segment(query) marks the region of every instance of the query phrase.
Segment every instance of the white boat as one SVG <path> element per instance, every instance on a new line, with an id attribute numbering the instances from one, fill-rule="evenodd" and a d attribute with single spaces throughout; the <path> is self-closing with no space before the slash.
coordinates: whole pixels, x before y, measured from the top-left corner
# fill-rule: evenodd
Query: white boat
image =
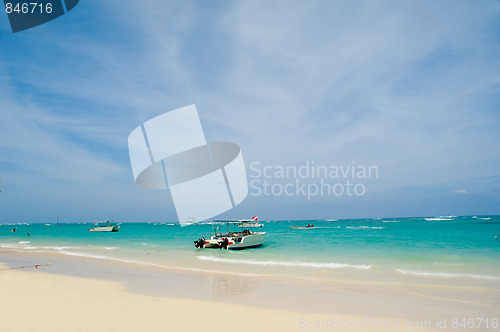
<path id="1" fill-rule="evenodd" d="M 263 227 L 263 224 L 258 223 L 258 218 L 259 217 L 255 216 L 251 218 L 253 219 L 247 220 L 239 220 L 240 224 L 238 224 L 238 227 L 243 228 L 258 228 Z"/>
<path id="2" fill-rule="evenodd" d="M 250 220 L 243 220 L 241 221 L 242 223 L 237 225 L 239 226 L 237 227 L 242 228 L 258 228 L 263 227 L 263 224 L 259 223 L 253 222 Z"/>
<path id="3" fill-rule="evenodd" d="M 225 221 L 218 221 L 214 223 L 214 234 L 204 237 L 202 237 L 198 240 L 194 242 L 196 248 L 219 248 L 233 250 L 237 250 L 249 248 L 254 248 L 262 246 L 265 238 L 265 232 L 258 232 L 253 229 L 248 222 L 248 220 L 227 220 Z M 222 228 L 225 223 L 227 226 L 227 231 L 223 233 Z M 246 224 L 248 226 L 240 226 Z"/>
<path id="4" fill-rule="evenodd" d="M 191 225 L 195 223 L 195 218 L 193 217 L 188 218 L 188 221 L 187 221 L 179 223 L 183 226 L 187 226 Z"/>
<path id="5" fill-rule="evenodd" d="M 317 227 L 314 226 L 290 226 L 291 229 L 313 229 Z"/>
<path id="6" fill-rule="evenodd" d="M 94 225 L 95 223 L 94 228 L 89 228 L 88 231 L 95 232 L 118 232 L 120 227 L 121 226 L 113 224 L 111 221 L 100 222 L 96 222 L 95 220 Z"/>

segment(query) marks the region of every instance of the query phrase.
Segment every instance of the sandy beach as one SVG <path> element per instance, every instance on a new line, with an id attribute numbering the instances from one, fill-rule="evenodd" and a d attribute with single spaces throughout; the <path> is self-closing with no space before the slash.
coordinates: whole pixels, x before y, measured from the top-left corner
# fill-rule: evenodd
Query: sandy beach
<path id="1" fill-rule="evenodd" d="M 265 310 L 239 305 L 232 305 L 202 301 L 149 296 L 129 293 L 121 283 L 49 274 L 41 271 L 2 271 L 0 278 L 2 299 L 0 303 L 0 310 L 3 314 L 1 331 L 194 331 L 200 329 L 218 331 L 225 323 L 231 326 L 238 326 L 238 330 L 246 331 L 257 330 L 266 331 L 293 330 L 297 320 L 297 313 L 275 310 Z"/>
<path id="2" fill-rule="evenodd" d="M 415 283 L 403 285 L 355 282 L 350 284 L 343 282 L 325 284 L 316 280 L 294 280 L 284 276 L 270 278 L 176 270 L 54 254 L 3 252 L 0 270 L 0 293 L 1 331 L 193 331 L 197 330 L 218 331 L 225 326 L 242 331 L 365 330 L 458 330 L 452 327 L 452 319 L 483 316 L 490 321 L 489 328 L 484 325 L 474 329 L 478 331 L 497 330 L 490 325 L 498 310 L 498 292 L 489 288 L 482 289 L 441 285 L 428 285 Z"/>
<path id="3" fill-rule="evenodd" d="M 2 270 L 0 277 L 0 291 L 2 295 L 0 309 L 3 315 L 1 331 L 193 331 L 201 329 L 205 331 L 218 331 L 226 326 L 242 331 L 292 331 L 312 326 L 317 322 L 329 321 L 333 318 L 348 322 L 365 324 L 364 317 L 307 313 L 272 309 L 265 309 L 243 305 L 188 299 L 162 297 L 130 293 L 122 284 L 115 282 L 51 274 L 43 271 L 43 267 L 39 267 L 35 272 L 33 268 L 25 271 L 13 270 Z M 385 319 L 395 324 L 395 320 Z"/>

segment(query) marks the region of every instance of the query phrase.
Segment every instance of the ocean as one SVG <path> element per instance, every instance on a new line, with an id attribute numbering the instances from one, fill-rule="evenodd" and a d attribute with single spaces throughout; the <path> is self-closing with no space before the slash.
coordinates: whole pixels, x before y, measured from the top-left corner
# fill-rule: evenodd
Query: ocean
<path id="1" fill-rule="evenodd" d="M 500 238 L 500 216 L 441 216 L 443 217 L 358 219 L 334 220 L 301 220 L 259 221 L 265 225 L 258 230 L 267 232 L 263 247 L 238 251 L 215 249 L 195 249 L 193 241 L 211 233 L 212 223 L 195 224 L 183 227 L 175 223 L 120 223 L 120 232 L 87 232 L 94 223 L 59 223 L 43 224 L 13 223 L 0 225 L 0 251 L 41 252 L 105 259 L 187 270 L 262 276 L 285 275 L 297 278 L 316 278 L 326 280 L 369 280 L 373 279 L 397 282 L 403 280 L 427 280 L 433 283 L 446 283 L 451 280 L 466 285 L 490 283 L 496 288 L 500 279 Z M 310 223 L 316 227 L 311 229 L 293 229 L 289 226 L 304 226 Z"/>

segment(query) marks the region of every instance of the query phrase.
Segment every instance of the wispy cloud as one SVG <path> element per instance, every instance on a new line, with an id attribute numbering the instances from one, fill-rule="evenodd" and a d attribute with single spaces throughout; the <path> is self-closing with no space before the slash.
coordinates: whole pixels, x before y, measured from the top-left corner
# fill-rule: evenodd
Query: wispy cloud
<path id="1" fill-rule="evenodd" d="M 455 194 L 460 195 L 464 195 L 468 194 L 467 190 L 465 189 L 457 189 L 452 192 Z"/>

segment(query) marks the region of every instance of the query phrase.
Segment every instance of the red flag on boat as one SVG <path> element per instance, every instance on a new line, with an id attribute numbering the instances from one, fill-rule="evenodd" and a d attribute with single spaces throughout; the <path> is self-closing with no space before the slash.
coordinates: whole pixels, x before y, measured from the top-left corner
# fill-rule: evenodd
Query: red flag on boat
<path id="1" fill-rule="evenodd" d="M 252 217 L 252 221 L 258 221 L 258 217 L 257 216 L 253 216 L 255 217 Z"/>

